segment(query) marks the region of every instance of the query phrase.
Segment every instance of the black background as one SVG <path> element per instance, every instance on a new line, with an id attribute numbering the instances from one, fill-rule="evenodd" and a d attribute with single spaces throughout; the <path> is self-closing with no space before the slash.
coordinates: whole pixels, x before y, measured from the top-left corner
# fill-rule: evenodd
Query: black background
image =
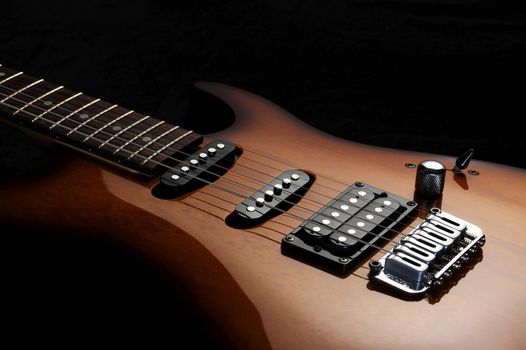
<path id="1" fill-rule="evenodd" d="M 526 7 L 521 2 L 472 0 L 356 1 L 161 1 L 91 2 L 57 1 L 49 4 L 1 0 L 0 5 L 0 63 L 138 111 L 176 122 L 184 120 L 188 87 L 196 80 L 211 80 L 233 85 L 266 97 L 308 123 L 333 134 L 356 141 L 395 148 L 409 149 L 456 156 L 474 146 L 476 158 L 526 168 L 524 132 L 516 124 L 525 114 Z M 187 331 L 197 325 L 173 295 L 177 291 L 145 262 L 107 243 L 69 239 L 3 228 L 1 237 L 1 269 L 2 307 L 1 318 L 12 325 L 3 330 L 10 342 L 65 345 L 73 338 L 77 344 L 109 337 L 117 342 L 170 341 L 182 335 L 160 321 L 163 316 L 185 319 L 192 327 L 182 327 L 196 343 L 206 331 Z M 44 162 L 44 156 L 15 131 L 0 126 L 0 159 L 3 178 L 28 174 Z M 49 321 L 58 314 L 58 321 Z"/>

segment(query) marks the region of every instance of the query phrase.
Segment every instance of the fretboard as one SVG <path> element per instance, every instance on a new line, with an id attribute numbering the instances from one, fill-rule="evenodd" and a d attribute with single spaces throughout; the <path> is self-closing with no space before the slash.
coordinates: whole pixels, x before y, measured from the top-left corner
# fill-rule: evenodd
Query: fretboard
<path id="1" fill-rule="evenodd" d="M 153 175 L 168 160 L 176 158 L 187 148 L 199 144 L 202 140 L 201 136 L 191 131 L 86 95 L 13 70 L 0 66 L 0 112 L 9 120 L 51 137 L 67 145 L 93 154 L 98 157 L 145 175 Z"/>

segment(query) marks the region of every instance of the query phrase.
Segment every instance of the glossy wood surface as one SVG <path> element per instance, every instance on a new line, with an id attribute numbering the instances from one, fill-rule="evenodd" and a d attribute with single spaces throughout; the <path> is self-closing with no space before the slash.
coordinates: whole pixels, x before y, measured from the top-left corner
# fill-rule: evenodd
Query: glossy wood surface
<path id="1" fill-rule="evenodd" d="M 240 348 L 311 349 L 417 348 L 422 349 L 466 348 L 479 349 L 520 349 L 526 342 L 526 323 L 523 315 L 526 310 L 526 221 L 524 199 L 526 195 L 526 174 L 523 170 L 474 160 L 469 167 L 480 172 L 479 176 L 466 175 L 465 181 L 455 180 L 448 170 L 441 208 L 478 226 L 486 233 L 487 243 L 483 249 L 483 259 L 438 300 L 407 301 L 389 295 L 368 283 L 366 262 L 346 278 L 339 278 L 282 255 L 280 251 L 280 239 L 301 222 L 287 213 L 252 229 L 236 229 L 226 225 L 224 219 L 242 199 L 271 178 L 288 169 L 301 168 L 316 174 L 316 181 L 300 205 L 314 211 L 355 181 L 361 181 L 411 199 L 413 195 L 415 171 L 404 166 L 408 162 L 417 163 L 425 159 L 437 159 L 451 169 L 455 159 L 441 156 L 377 148 L 338 139 L 309 127 L 266 100 L 241 90 L 214 83 L 200 83 L 198 87 L 223 99 L 235 110 L 237 120 L 231 127 L 208 138 L 223 138 L 237 143 L 244 151 L 236 165 L 215 184 L 238 192 L 240 196 L 225 192 L 220 187 L 208 186 L 175 200 L 164 200 L 153 197 L 150 191 L 156 180 L 145 182 L 134 179 L 73 153 L 65 155 L 59 167 L 20 185 L 3 185 L 0 190 L 1 202 L 10 204 L 2 209 L 1 219 L 12 225 L 53 228 L 72 235 L 78 229 L 99 236 L 103 235 L 154 260 L 180 284 L 197 311 L 213 323 L 230 347 Z M 302 217 L 309 217 L 309 211 L 296 207 L 289 212 Z M 28 212 L 33 213 L 29 222 L 25 220 Z"/>

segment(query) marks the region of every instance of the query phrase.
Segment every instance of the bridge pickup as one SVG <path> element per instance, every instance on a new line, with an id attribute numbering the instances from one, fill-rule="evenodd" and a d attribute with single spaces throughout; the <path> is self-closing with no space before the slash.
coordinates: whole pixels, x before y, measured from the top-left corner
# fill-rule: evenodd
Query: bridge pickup
<path id="1" fill-rule="evenodd" d="M 485 242 L 485 236 L 478 227 L 452 215 L 434 208 L 422 223 L 401 240 L 400 244 L 393 249 L 379 260 L 370 262 L 370 278 L 374 281 L 378 281 L 408 295 L 419 295 L 435 287 L 443 285 L 444 279 L 452 276 L 453 270 L 457 270 L 472 257 L 476 255 Z"/>
<path id="2" fill-rule="evenodd" d="M 374 187 L 357 182 L 329 203 L 294 230 L 282 240 L 281 249 L 282 253 L 306 262 L 335 274 L 342 275 L 350 273 L 355 266 L 367 255 L 371 248 L 385 245 L 387 237 L 392 230 L 403 224 L 404 220 L 416 207 L 416 203 Z"/>
<path id="3" fill-rule="evenodd" d="M 302 170 L 294 169 L 283 172 L 238 205 L 233 213 L 227 219 L 227 223 L 235 227 L 251 227 L 270 219 L 289 209 L 300 200 L 310 187 L 313 181 L 313 177 Z"/>
<path id="4" fill-rule="evenodd" d="M 227 172 L 227 171 L 235 162 L 238 154 L 238 150 L 234 144 L 224 140 L 215 140 L 200 149 L 179 162 L 173 166 L 161 176 L 159 185 L 154 188 L 153 194 L 161 198 L 172 198 L 188 192 L 199 187 L 216 180 Z"/>

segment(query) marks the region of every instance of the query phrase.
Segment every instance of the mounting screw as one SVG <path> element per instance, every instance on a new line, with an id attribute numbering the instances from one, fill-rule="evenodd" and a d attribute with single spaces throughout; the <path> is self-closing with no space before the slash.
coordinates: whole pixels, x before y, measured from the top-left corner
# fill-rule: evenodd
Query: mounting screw
<path id="1" fill-rule="evenodd" d="M 475 170 L 468 170 L 468 174 L 471 175 L 476 176 L 480 175 L 480 172 Z"/>
<path id="2" fill-rule="evenodd" d="M 433 284 L 435 287 L 439 287 L 443 285 L 444 281 L 445 280 L 441 277 L 440 277 L 434 281 Z"/>
<path id="3" fill-rule="evenodd" d="M 290 242 L 294 241 L 294 238 L 292 236 L 288 236 L 284 238 L 286 239 L 285 240 Z"/>
<path id="4" fill-rule="evenodd" d="M 425 283 L 427 287 L 431 287 L 433 285 L 434 281 L 434 277 L 431 273 L 431 275 L 427 275 L 426 278 Z"/>
<path id="5" fill-rule="evenodd" d="M 340 256 L 339 261 L 343 263 L 347 263 L 349 260 L 349 259 L 345 257 L 341 257 Z"/>
<path id="6" fill-rule="evenodd" d="M 430 212 L 434 214 L 436 214 L 440 213 L 441 210 L 439 208 L 435 207 L 434 207 L 430 209 Z"/>
<path id="7" fill-rule="evenodd" d="M 416 166 L 416 164 L 412 163 L 406 163 L 403 165 L 407 168 L 415 168 Z"/>
<path id="8" fill-rule="evenodd" d="M 378 274 L 383 268 L 380 262 L 375 260 L 372 260 L 369 262 L 370 274 L 373 275 L 373 276 Z"/>
<path id="9" fill-rule="evenodd" d="M 416 206 L 417 204 L 417 203 L 413 201 L 409 201 L 408 200 L 407 205 L 412 206 Z"/>
<path id="10" fill-rule="evenodd" d="M 358 187 L 364 187 L 364 184 L 361 182 L 357 182 L 354 184 Z"/>

